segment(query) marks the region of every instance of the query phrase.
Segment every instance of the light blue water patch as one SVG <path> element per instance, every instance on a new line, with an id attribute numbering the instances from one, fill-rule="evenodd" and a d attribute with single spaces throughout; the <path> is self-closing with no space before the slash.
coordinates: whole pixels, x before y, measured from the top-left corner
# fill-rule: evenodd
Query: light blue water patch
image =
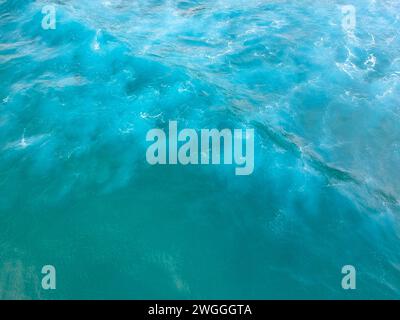
<path id="1" fill-rule="evenodd" d="M 52 1 L 0 0 L 0 298 L 65 299 L 142 298 L 240 299 L 290 298 L 347 299 L 398 298 L 400 294 L 400 183 L 400 129 L 399 124 L 400 78 L 399 1 L 352 1 L 358 18 L 353 35 L 342 29 L 341 1 L 204 1 L 56 1 L 57 29 L 43 30 L 41 8 Z M 146 132 L 152 128 L 168 129 L 168 121 L 178 121 L 179 128 L 255 128 L 255 170 L 251 176 L 235 176 L 233 166 L 149 166 L 146 161 Z M 57 290 L 47 292 L 41 288 L 41 267 L 50 263 L 57 268 Z M 343 291 L 341 269 L 346 264 L 357 268 L 357 290 Z"/>

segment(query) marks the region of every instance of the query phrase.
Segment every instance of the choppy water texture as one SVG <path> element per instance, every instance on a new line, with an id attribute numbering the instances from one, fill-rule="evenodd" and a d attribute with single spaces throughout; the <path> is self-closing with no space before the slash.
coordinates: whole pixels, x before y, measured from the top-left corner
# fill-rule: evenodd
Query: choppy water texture
<path id="1" fill-rule="evenodd" d="M 342 31 L 340 1 L 221 0 L 217 1 L 111 1 L 53 1 L 57 6 L 57 30 L 43 30 L 41 8 L 50 1 L 0 0 L 0 298 L 201 298 L 400 298 L 400 182 L 400 37 L 400 2 L 396 0 L 351 1 L 357 10 L 357 23 L 354 35 Z M 255 173 L 247 177 L 235 176 L 230 166 L 149 166 L 145 160 L 145 133 L 152 127 L 166 127 L 169 120 L 177 120 L 182 128 L 256 128 Z M 57 268 L 57 290 L 49 292 L 41 289 L 41 268 L 48 263 Z M 341 267 L 350 264 L 357 268 L 357 291 L 341 290 Z"/>

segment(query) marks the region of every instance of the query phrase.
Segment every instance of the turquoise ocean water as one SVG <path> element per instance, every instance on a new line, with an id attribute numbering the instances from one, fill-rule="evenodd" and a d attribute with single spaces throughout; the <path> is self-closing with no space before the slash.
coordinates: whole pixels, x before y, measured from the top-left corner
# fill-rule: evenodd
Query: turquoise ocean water
<path id="1" fill-rule="evenodd" d="M 229 0 L 57 1 L 0 0 L 0 299 L 181 298 L 185 299 L 244 298 L 396 299 L 400 297 L 400 4 L 398 0 L 294 1 Z M 230 166 L 149 166 L 145 160 L 147 130 L 157 127 L 164 128 L 174 119 L 184 128 L 255 128 L 255 172 L 249 176 L 235 176 Z M 41 288 L 41 267 L 50 264 L 57 268 L 57 290 L 46 291 Z M 358 10 L 354 34 L 343 31 L 341 5 L 352 4 Z M 344 291 L 341 286 L 343 265 L 353 265 L 357 271 L 357 290 Z M 42 6 L 56 4 L 57 24 L 55 30 L 42 30 Z"/>

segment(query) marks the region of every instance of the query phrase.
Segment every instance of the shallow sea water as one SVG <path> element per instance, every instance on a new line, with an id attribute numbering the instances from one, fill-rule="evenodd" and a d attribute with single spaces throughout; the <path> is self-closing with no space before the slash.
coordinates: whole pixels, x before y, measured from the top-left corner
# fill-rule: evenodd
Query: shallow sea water
<path id="1" fill-rule="evenodd" d="M 400 2 L 396 0 L 351 0 L 357 11 L 357 24 L 354 34 L 345 33 L 342 27 L 341 1 L 262 1 L 258 0 L 124 1 L 38 1 L 0 0 L 0 298 L 32 299 L 177 298 L 205 299 L 222 298 L 291 298 L 348 299 L 399 298 L 400 294 L 400 103 Z M 181 128 L 255 128 L 255 174 L 243 177 L 235 176 L 230 166 L 151 166 L 146 163 L 146 132 L 153 127 L 167 128 L 169 120 L 177 120 Z M 57 291 L 41 290 L 41 268 L 48 263 L 57 268 Z M 341 288 L 342 266 L 350 264 L 357 268 L 357 290 L 347 292 Z M 57 30 L 42 30 L 42 6 L 51 3 L 57 4 Z"/>

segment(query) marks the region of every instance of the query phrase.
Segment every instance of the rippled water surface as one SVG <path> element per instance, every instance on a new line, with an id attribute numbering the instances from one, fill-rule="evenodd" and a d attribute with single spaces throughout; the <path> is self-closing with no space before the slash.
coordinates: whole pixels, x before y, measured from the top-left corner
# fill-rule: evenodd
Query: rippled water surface
<path id="1" fill-rule="evenodd" d="M 400 2 L 396 0 L 351 0 L 357 11 L 357 22 L 354 34 L 343 31 L 341 1 L 228 0 L 58 1 L 0 0 L 0 298 L 60 299 L 115 298 L 400 298 L 400 54 Z M 167 127 L 169 120 L 177 120 L 182 128 L 255 128 L 255 174 L 241 177 L 234 175 L 228 166 L 153 166 L 146 164 L 146 131 L 155 127 Z M 41 290 L 41 268 L 48 263 L 57 268 L 57 291 Z M 350 264 L 357 268 L 357 290 L 345 291 L 341 288 L 342 266 Z M 42 30 L 42 6 L 56 3 L 57 29 Z"/>

